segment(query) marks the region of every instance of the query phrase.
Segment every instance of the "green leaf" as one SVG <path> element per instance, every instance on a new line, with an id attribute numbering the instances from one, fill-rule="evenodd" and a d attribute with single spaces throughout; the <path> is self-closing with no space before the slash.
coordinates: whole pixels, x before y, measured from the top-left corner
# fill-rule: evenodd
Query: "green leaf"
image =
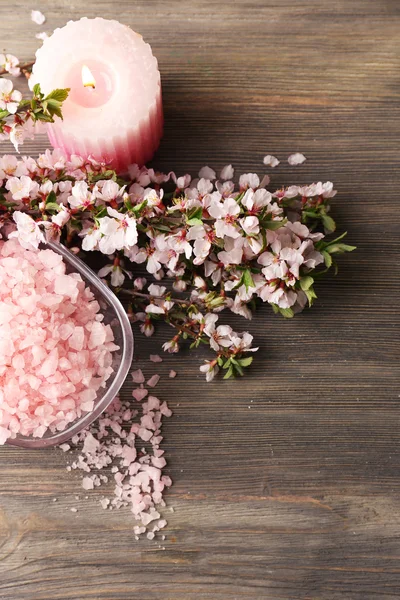
<path id="1" fill-rule="evenodd" d="M 332 265 L 332 258 L 329 253 L 325 250 L 322 250 L 322 255 L 323 255 L 326 267 L 330 268 Z"/>
<path id="2" fill-rule="evenodd" d="M 326 232 L 330 233 L 336 230 L 336 224 L 334 220 L 329 215 L 323 214 L 322 213 L 321 218 L 322 222 Z"/>
<path id="3" fill-rule="evenodd" d="M 294 316 L 293 310 L 290 308 L 282 308 L 278 307 L 280 314 L 285 318 L 293 318 Z M 307 292 L 305 292 L 306 294 L 307 296 Z"/>
<path id="4" fill-rule="evenodd" d="M 46 202 L 46 210 L 50 212 L 59 212 L 60 208 L 57 202 Z"/>
<path id="5" fill-rule="evenodd" d="M 314 289 L 312 287 L 304 291 L 305 295 L 306 294 L 309 304 L 310 308 L 312 306 L 313 302 L 313 300 L 317 298 L 317 296 L 315 293 Z"/>
<path id="6" fill-rule="evenodd" d="M 261 223 L 261 227 L 265 229 L 272 230 L 276 230 L 280 228 L 285 225 L 286 221 L 286 220 L 279 221 L 269 220 L 263 220 Z"/>
<path id="7" fill-rule="evenodd" d="M 234 376 L 233 370 L 231 366 L 224 376 L 223 379 L 228 379 L 233 376 Z"/>
<path id="8" fill-rule="evenodd" d="M 0 120 L 4 119 L 10 115 L 10 113 L 6 110 L 0 110 Z"/>
<path id="9" fill-rule="evenodd" d="M 306 275 L 307 276 L 303 276 L 300 281 L 300 286 L 303 291 L 305 291 L 307 290 L 313 285 L 314 281 L 313 277 Z"/>
<path id="10" fill-rule="evenodd" d="M 202 225 L 203 223 L 201 219 L 193 218 L 188 220 L 187 219 L 187 224 L 191 226 Z"/>
<path id="11" fill-rule="evenodd" d="M 41 91 L 40 84 L 38 83 L 34 85 L 33 89 L 33 93 L 35 96 L 39 96 L 41 95 Z"/>
<path id="12" fill-rule="evenodd" d="M 233 370 L 241 376 L 245 375 L 244 374 L 244 372 L 241 366 L 240 365 L 236 360 L 232 359 Z"/>
<path id="13" fill-rule="evenodd" d="M 222 367 L 222 366 L 224 363 L 224 361 L 222 357 L 220 355 L 217 360 L 218 366 Z"/>
<path id="14" fill-rule="evenodd" d="M 253 357 L 251 356 L 244 358 L 238 360 L 239 364 L 243 367 L 247 367 L 250 366 L 253 361 Z"/>
<path id="15" fill-rule="evenodd" d="M 58 101 L 54 100 L 48 100 L 47 103 L 47 109 L 49 113 L 53 116 L 55 115 L 62 119 L 63 118 L 62 116 L 61 105 Z M 43 105 L 44 107 L 44 103 L 43 101 Z"/>
<path id="16" fill-rule="evenodd" d="M 46 96 L 45 100 L 53 100 L 59 103 L 60 103 L 64 102 L 67 98 L 70 90 L 70 88 L 66 88 L 64 89 L 55 89 Z M 39 89 L 40 91 L 40 86 Z"/>
<path id="17" fill-rule="evenodd" d="M 279 308 L 276 304 L 272 304 L 272 308 L 274 313 L 277 314 L 279 313 Z"/>
<path id="18" fill-rule="evenodd" d="M 255 286 L 254 280 L 253 280 L 251 272 L 249 269 L 246 269 L 243 274 L 241 280 L 247 292 L 250 287 L 254 288 Z"/>
<path id="19" fill-rule="evenodd" d="M 335 244 L 327 246 L 326 251 L 330 254 L 339 253 L 350 252 L 355 250 L 356 248 L 355 246 L 351 246 L 346 244 L 338 243 L 340 244 Z"/>
<path id="20" fill-rule="evenodd" d="M 228 359 L 222 367 L 224 369 L 228 369 L 230 367 L 231 363 L 231 359 Z"/>

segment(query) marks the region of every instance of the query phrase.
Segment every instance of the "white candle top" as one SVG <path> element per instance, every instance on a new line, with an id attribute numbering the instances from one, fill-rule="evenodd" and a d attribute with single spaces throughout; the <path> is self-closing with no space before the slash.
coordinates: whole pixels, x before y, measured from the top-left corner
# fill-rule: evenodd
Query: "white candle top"
<path id="1" fill-rule="evenodd" d="M 42 47 L 36 52 L 36 61 L 29 84 L 31 89 L 35 83 L 40 83 L 42 91 L 46 94 L 56 88 L 71 87 L 70 95 L 63 105 L 63 134 L 73 140 L 86 141 L 94 137 L 105 142 L 117 138 L 128 126 L 139 129 L 150 113 L 154 113 L 160 96 L 160 77 L 158 69 L 157 60 L 153 55 L 150 45 L 144 42 L 143 38 L 128 27 L 118 22 L 99 18 L 91 19 L 83 18 L 78 21 L 69 21 L 65 27 L 55 30 L 52 36 L 45 40 Z"/>

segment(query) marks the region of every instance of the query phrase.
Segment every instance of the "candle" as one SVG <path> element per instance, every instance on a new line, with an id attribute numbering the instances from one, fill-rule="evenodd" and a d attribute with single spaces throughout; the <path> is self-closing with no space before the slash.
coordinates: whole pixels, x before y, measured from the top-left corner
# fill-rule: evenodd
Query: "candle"
<path id="1" fill-rule="evenodd" d="M 75 154 L 85 157 L 90 156 L 110 162 L 116 170 L 123 171 L 132 163 L 144 164 L 151 159 L 159 144 L 163 127 L 163 120 L 160 76 L 156 59 L 153 55 L 150 47 L 140 35 L 116 21 L 83 18 L 77 22 L 69 21 L 65 27 L 56 30 L 37 52 L 30 83 L 31 88 L 38 82 L 45 95 L 56 88 L 70 88 L 69 96 L 63 105 L 63 122 L 58 118 L 54 124 L 48 124 L 48 136 L 53 147 L 63 149 L 68 156 Z"/>

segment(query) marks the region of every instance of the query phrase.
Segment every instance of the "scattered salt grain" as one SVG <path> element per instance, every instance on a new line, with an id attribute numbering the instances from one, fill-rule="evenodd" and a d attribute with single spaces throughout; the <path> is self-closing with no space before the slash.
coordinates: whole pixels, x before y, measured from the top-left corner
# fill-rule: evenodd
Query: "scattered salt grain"
<path id="1" fill-rule="evenodd" d="M 170 370 L 169 374 L 169 378 L 174 378 L 178 375 L 177 374 L 174 370 Z"/>
<path id="2" fill-rule="evenodd" d="M 70 508 L 70 511 L 74 513 L 77 513 L 78 511 L 78 509 L 74 507 Z"/>
<path id="3" fill-rule="evenodd" d="M 145 379 L 143 373 L 141 369 L 139 369 L 132 372 L 131 375 L 134 383 L 141 384 L 139 383 L 144 383 Z"/>
<path id="4" fill-rule="evenodd" d="M 66 452 L 70 450 L 70 445 L 66 443 L 59 445 L 59 447 L 64 451 L 62 452 Z"/>
<path id="5" fill-rule="evenodd" d="M 35 23 L 39 25 L 43 25 L 46 20 L 46 18 L 42 12 L 37 10 L 32 10 L 31 13 L 31 20 Z"/>
<path id="6" fill-rule="evenodd" d="M 157 354 L 153 355 L 150 355 L 150 361 L 154 363 L 159 363 L 163 362 L 163 361 L 162 357 Z"/>
<path id="7" fill-rule="evenodd" d="M 137 388 L 132 391 L 132 396 L 139 402 L 143 400 L 148 394 L 148 390 L 141 388 Z"/>
<path id="8" fill-rule="evenodd" d="M 288 161 L 289 165 L 293 166 L 297 166 L 302 164 L 306 161 L 306 157 L 302 154 L 300 153 L 296 153 L 292 154 L 288 157 Z"/>
<path id="9" fill-rule="evenodd" d="M 107 483 L 108 477 L 100 472 L 108 467 L 113 475 L 113 494 L 111 498 L 103 497 L 100 501 L 101 508 L 110 510 L 125 508 L 129 508 L 138 524 L 132 528 L 136 540 L 142 535 L 146 535 L 150 540 L 154 539 L 155 533 L 167 525 L 158 508 L 165 507 L 163 491 L 173 483 L 170 478 L 162 473 L 166 464 L 160 445 L 162 438 L 160 434 L 163 417 L 172 414 L 166 403 L 153 396 L 149 396 L 147 401 L 140 405 L 140 411 L 132 411 L 128 403 L 116 398 L 99 420 L 75 436 L 73 442 L 81 451 L 72 466 L 86 473 L 82 479 L 82 487 L 89 490 Z M 128 423 L 124 418 L 128 413 L 136 421 Z M 115 434 L 116 430 L 120 431 L 120 435 Z M 143 442 L 148 442 L 145 449 Z"/>
<path id="10" fill-rule="evenodd" d="M 160 379 L 160 377 L 158 374 L 154 374 L 148 381 L 147 379 L 147 385 L 150 387 L 155 387 L 158 383 Z"/>
<path id="11" fill-rule="evenodd" d="M 263 161 L 264 165 L 269 166 L 272 168 L 274 168 L 280 164 L 280 162 L 275 156 L 271 155 L 265 155 Z"/>

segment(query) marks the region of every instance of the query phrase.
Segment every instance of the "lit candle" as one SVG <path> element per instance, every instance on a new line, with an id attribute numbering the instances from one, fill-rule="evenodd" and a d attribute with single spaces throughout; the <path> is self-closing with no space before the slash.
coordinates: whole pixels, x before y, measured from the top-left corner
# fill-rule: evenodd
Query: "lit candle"
<path id="1" fill-rule="evenodd" d="M 142 165 L 151 159 L 159 144 L 163 127 L 163 120 L 160 76 L 156 59 L 153 55 L 150 47 L 141 36 L 128 27 L 117 22 L 99 18 L 91 19 L 83 18 L 77 22 L 69 21 L 65 27 L 56 30 L 36 53 L 36 60 L 29 86 L 39 83 L 45 95 L 56 88 L 70 88 L 69 96 L 63 105 L 63 121 L 57 119 L 55 123 L 48 125 L 48 133 L 51 144 L 56 148 L 62 148 L 68 155 L 77 154 L 85 157 L 90 156 L 110 162 L 117 171 L 124 171 L 129 164 L 136 163 Z"/>

